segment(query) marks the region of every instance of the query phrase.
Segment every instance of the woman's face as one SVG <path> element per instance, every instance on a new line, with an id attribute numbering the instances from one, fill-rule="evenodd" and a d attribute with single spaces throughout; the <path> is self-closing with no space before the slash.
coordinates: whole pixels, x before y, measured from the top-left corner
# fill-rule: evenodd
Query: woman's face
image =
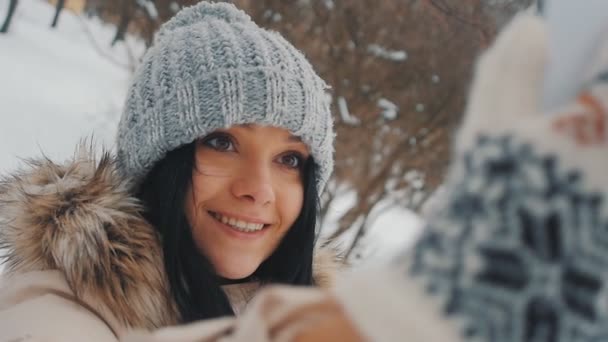
<path id="1" fill-rule="evenodd" d="M 302 166 L 309 155 L 308 146 L 282 128 L 253 125 L 241 125 L 214 132 L 196 142 L 195 165 L 192 176 L 192 184 L 187 194 L 185 205 L 187 217 L 192 228 L 192 235 L 199 250 L 210 260 L 219 276 L 230 279 L 240 279 L 251 275 L 265 259 L 271 255 L 295 221 L 302 209 L 303 199 Z"/>

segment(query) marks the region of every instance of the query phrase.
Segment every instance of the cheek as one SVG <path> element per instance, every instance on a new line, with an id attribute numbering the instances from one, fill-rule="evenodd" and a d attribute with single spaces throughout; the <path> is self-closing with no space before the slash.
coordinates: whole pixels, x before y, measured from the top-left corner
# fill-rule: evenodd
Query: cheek
<path id="1" fill-rule="evenodd" d="M 194 172 L 192 178 L 191 186 L 190 187 L 186 194 L 185 205 L 186 216 L 193 230 L 193 234 L 196 234 L 201 227 L 201 216 L 205 206 L 205 204 L 219 192 L 221 192 L 223 185 L 221 181 L 216 177 L 210 177 Z"/>
<path id="2" fill-rule="evenodd" d="M 301 184 L 297 183 L 289 186 L 284 185 L 280 187 L 279 193 L 277 197 L 277 202 L 278 208 L 282 216 L 286 228 L 291 227 L 301 212 L 303 205 L 303 188 Z"/>

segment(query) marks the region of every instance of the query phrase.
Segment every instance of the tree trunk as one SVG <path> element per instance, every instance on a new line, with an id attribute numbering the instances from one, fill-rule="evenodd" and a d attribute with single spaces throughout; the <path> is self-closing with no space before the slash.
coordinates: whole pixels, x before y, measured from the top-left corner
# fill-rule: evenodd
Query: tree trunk
<path id="1" fill-rule="evenodd" d="M 17 6 L 18 0 L 11 0 L 9 3 L 8 11 L 7 16 L 1 28 L 0 29 L 0 33 L 7 33 L 10 25 L 11 20 L 13 16 Z"/>
<path id="2" fill-rule="evenodd" d="M 65 3 L 65 0 L 58 0 L 57 2 L 55 14 L 52 22 L 51 27 L 54 28 L 56 27 L 58 22 L 59 16 L 64 7 Z"/>
<path id="3" fill-rule="evenodd" d="M 111 42 L 111 46 L 113 46 L 120 41 L 124 41 L 125 35 L 131 20 L 131 10 L 129 1 L 123 1 L 123 3 L 120 20 L 117 29 L 115 36 Z"/>

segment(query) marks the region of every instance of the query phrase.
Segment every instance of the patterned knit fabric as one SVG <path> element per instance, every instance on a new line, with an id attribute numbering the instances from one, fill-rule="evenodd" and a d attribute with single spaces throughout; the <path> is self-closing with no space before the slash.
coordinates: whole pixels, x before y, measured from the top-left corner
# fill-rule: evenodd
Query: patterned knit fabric
<path id="1" fill-rule="evenodd" d="M 155 163 L 164 157 L 167 152 L 204 136 L 217 129 L 240 124 L 255 124 L 281 127 L 300 137 L 309 147 L 313 158 L 319 166 L 317 177 L 317 188 L 320 194 L 333 169 L 333 128 L 326 83 L 318 77 L 305 57 L 278 33 L 260 29 L 247 15 L 230 4 L 203 2 L 183 10 L 161 27 L 152 46 L 146 54 L 134 77 L 119 126 L 117 138 L 117 151 L 120 169 L 138 184 Z"/>
<path id="2" fill-rule="evenodd" d="M 452 175 L 451 189 L 445 209 L 430 225 L 415 250 L 411 272 L 426 279 L 427 290 L 443 299 L 446 314 L 464 319 L 466 329 L 462 332 L 466 340 L 501 342 L 530 341 L 545 342 L 608 341 L 608 219 L 605 214 L 605 200 L 601 194 L 589 191 L 582 173 L 563 167 L 556 155 L 536 152 L 534 145 L 520 142 L 510 135 L 480 137 L 466 153 Z"/>

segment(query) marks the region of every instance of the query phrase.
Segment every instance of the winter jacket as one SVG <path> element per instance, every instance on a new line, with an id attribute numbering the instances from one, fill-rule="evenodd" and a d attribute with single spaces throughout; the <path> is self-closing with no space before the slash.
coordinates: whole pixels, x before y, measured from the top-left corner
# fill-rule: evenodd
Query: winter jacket
<path id="1" fill-rule="evenodd" d="M 97 160 L 90 150 L 79 147 L 73 158 L 61 165 L 45 158 L 29 161 L 25 168 L 4 178 L 0 183 L 0 250 L 5 256 L 4 271 L 0 281 L 0 341 L 42 340 L 47 341 L 114 341 L 133 329 L 151 330 L 178 324 L 180 320 L 174 303 L 170 296 L 163 264 L 161 247 L 155 230 L 143 219 L 138 201 L 129 193 L 129 182 L 119 176 L 112 157 L 107 153 Z M 329 252 L 317 250 L 313 267 L 315 283 L 321 286 L 329 285 L 337 264 Z M 224 287 L 232 304 L 237 312 L 249 301 L 258 288 L 255 283 Z M 217 320 L 209 324 L 210 328 L 225 326 L 232 318 Z"/>

